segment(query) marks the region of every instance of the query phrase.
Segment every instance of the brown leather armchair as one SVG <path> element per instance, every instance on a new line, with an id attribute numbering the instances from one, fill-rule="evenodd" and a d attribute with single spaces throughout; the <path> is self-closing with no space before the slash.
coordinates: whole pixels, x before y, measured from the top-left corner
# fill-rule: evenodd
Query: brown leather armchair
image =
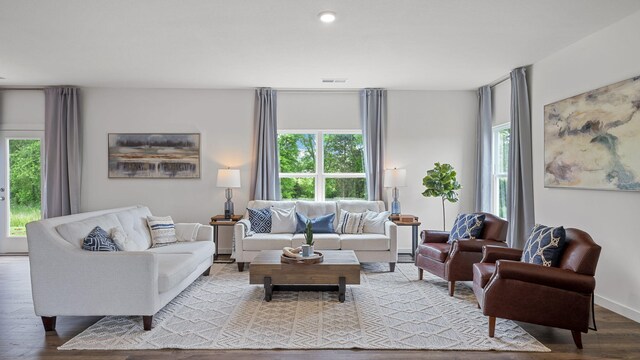
<path id="1" fill-rule="evenodd" d="M 489 316 L 489 336 L 494 337 L 496 318 L 502 318 L 571 330 L 576 347 L 582 349 L 581 332 L 587 333 L 588 329 L 591 299 L 595 286 L 594 276 L 601 249 L 586 232 L 576 229 L 566 229 L 566 243 L 558 268 L 520 262 L 522 250 L 489 246 L 484 248 L 482 262 L 473 265 L 473 290 L 484 315 Z"/>
<path id="2" fill-rule="evenodd" d="M 443 231 L 423 230 L 421 234 L 422 243 L 418 246 L 414 257 L 415 263 L 419 270 L 419 279 L 423 280 L 423 271 L 425 270 L 448 281 L 449 285 L 449 295 L 453 296 L 456 281 L 471 281 L 473 277 L 472 265 L 480 261 L 482 257 L 482 249 L 484 245 L 505 246 L 508 222 L 492 214 L 485 213 L 485 220 L 482 232 L 477 239 L 462 239 L 456 240 L 451 244 L 447 243 L 449 232 Z"/>

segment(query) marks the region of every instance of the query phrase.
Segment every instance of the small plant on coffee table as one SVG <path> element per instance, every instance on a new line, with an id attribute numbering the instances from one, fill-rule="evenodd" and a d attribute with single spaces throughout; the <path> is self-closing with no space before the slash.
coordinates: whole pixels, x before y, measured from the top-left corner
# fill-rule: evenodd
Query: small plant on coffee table
<path id="1" fill-rule="evenodd" d="M 306 223 L 304 237 L 305 235 L 306 245 L 312 246 L 314 245 L 313 236 L 312 226 L 311 221 L 307 221 Z"/>

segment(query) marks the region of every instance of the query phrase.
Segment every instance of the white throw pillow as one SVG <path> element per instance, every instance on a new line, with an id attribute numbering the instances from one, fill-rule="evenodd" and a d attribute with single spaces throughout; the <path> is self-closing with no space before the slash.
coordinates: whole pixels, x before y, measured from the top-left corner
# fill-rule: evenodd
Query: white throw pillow
<path id="1" fill-rule="evenodd" d="M 364 230 L 366 213 L 353 213 L 343 210 L 341 210 L 339 222 L 336 232 L 340 234 L 362 234 Z"/>
<path id="2" fill-rule="evenodd" d="M 140 247 L 138 243 L 128 238 L 126 233 L 120 225 L 111 229 L 110 232 L 111 239 L 112 239 L 120 251 L 141 251 L 146 249 Z"/>
<path id="3" fill-rule="evenodd" d="M 379 212 L 381 213 L 370 211 L 365 212 L 365 219 L 363 233 L 385 234 L 385 224 L 388 219 L 390 215 L 390 211 Z"/>
<path id="4" fill-rule="evenodd" d="M 271 214 L 271 233 L 295 233 L 296 229 L 296 217 L 294 208 L 287 209 L 283 209 L 272 207 L 270 208 Z"/>
<path id="5" fill-rule="evenodd" d="M 177 242 L 177 239 L 175 230 L 175 226 L 171 216 L 160 217 L 156 216 L 147 216 L 147 223 L 150 230 L 153 246 L 154 247 L 162 246 Z"/>

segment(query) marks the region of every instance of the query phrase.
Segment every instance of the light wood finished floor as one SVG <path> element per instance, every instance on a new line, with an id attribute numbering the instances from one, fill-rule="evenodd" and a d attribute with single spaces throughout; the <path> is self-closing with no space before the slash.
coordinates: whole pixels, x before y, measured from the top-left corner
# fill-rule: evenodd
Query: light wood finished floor
<path id="1" fill-rule="evenodd" d="M 366 351 L 362 350 L 282 351 L 218 351 L 196 350 L 126 351 L 58 351 L 56 348 L 97 321 L 99 317 L 59 317 L 57 323 L 57 332 L 45 334 L 40 319 L 34 315 L 32 304 L 29 277 L 28 258 L 23 256 L 0 256 L 0 359 L 65 359 L 118 360 L 149 359 L 170 360 L 231 359 L 235 360 L 274 359 L 301 359 L 342 360 L 377 359 L 381 360 L 394 359 L 533 359 L 640 359 L 640 324 L 634 322 L 601 307 L 596 307 L 597 320 L 599 331 L 583 335 L 584 350 L 575 349 L 570 332 L 533 325 L 521 324 L 525 329 L 551 349 L 552 353 L 449 352 L 445 351 Z"/>

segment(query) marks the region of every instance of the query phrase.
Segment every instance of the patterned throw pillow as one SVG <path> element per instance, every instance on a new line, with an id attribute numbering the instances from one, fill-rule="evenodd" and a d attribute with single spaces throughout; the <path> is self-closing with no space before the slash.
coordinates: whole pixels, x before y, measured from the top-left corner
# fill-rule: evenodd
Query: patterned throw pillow
<path id="1" fill-rule="evenodd" d="M 177 242 L 177 239 L 175 230 L 175 226 L 171 216 L 160 217 L 156 216 L 147 216 L 147 223 L 150 230 L 152 241 L 152 247 L 156 247 L 163 246 Z"/>
<path id="2" fill-rule="evenodd" d="M 448 243 L 452 243 L 455 239 L 474 239 L 478 237 L 481 233 L 483 229 L 484 224 L 485 216 L 484 214 L 459 214 L 456 219 L 453 227 L 449 235 Z"/>
<path id="3" fill-rule="evenodd" d="M 271 208 L 256 209 L 252 209 L 248 208 L 249 217 L 249 221 L 251 225 L 251 230 L 256 233 L 270 233 L 272 221 L 271 216 Z"/>
<path id="4" fill-rule="evenodd" d="M 364 229 L 365 221 L 365 213 L 351 213 L 342 209 L 339 223 L 337 229 L 337 233 L 342 234 L 362 234 Z"/>
<path id="5" fill-rule="evenodd" d="M 523 253 L 521 260 L 523 262 L 541 265 L 549 267 L 557 267 L 560 259 L 560 255 L 564 247 L 566 240 L 566 231 L 562 226 L 558 227 L 552 227 L 536 224 L 524 246 Z"/>
<path id="6" fill-rule="evenodd" d="M 328 214 L 314 218 L 307 218 L 306 216 L 296 212 L 297 224 L 296 233 L 304 233 L 305 231 L 307 221 L 311 221 L 312 231 L 314 233 L 334 233 L 333 224 L 335 217 L 335 213 Z"/>
<path id="7" fill-rule="evenodd" d="M 105 230 L 98 226 L 96 226 L 84 239 L 82 248 L 85 250 L 94 251 L 119 251 L 116 245 Z"/>

